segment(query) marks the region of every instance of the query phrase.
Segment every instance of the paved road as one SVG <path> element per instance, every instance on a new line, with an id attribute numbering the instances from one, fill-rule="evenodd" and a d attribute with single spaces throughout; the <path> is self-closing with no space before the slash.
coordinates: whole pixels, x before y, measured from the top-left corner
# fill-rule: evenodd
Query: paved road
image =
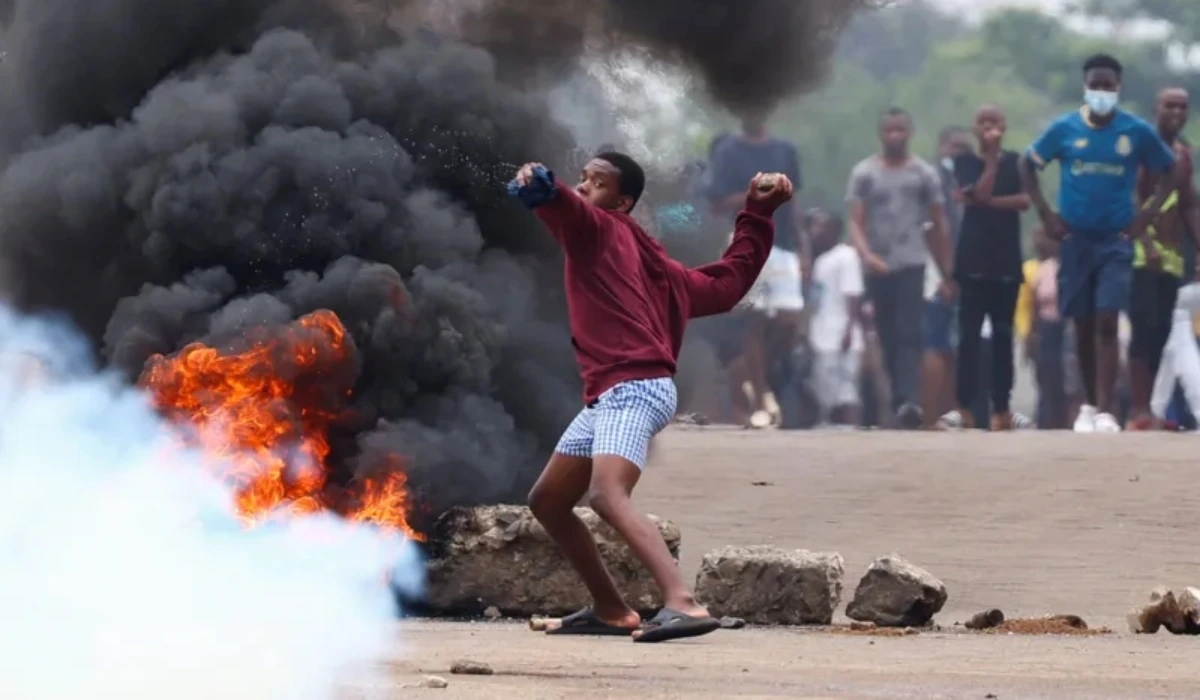
<path id="1" fill-rule="evenodd" d="M 535 634 L 514 623 L 403 622 L 386 683 L 360 697 L 520 698 L 605 697 L 969 698 L 1200 698 L 1200 681 L 1195 671 L 1196 638 L 1132 636 L 1124 631 L 1124 612 L 1156 585 L 1200 585 L 1196 555 L 1200 518 L 1196 436 L 1168 435 L 1077 436 L 1072 434 L 760 433 L 718 428 L 676 429 L 662 436 L 639 497 L 646 509 L 679 522 L 683 533 L 683 567 L 694 572 L 704 551 L 723 545 L 761 543 L 841 552 L 847 563 L 847 597 L 872 558 L 895 550 L 945 580 L 951 599 L 936 621 L 948 626 L 985 607 L 1001 607 L 1010 617 L 1069 612 L 1117 630 L 1112 636 L 1044 638 L 943 633 L 896 639 L 851 637 L 798 630 L 725 631 L 702 639 L 648 648 L 619 640 L 563 640 Z M 498 674 L 485 678 L 445 675 L 451 659 L 474 658 L 493 664 Z M 398 690 L 397 684 L 416 682 L 426 673 L 444 674 L 452 685 L 442 690 Z"/>

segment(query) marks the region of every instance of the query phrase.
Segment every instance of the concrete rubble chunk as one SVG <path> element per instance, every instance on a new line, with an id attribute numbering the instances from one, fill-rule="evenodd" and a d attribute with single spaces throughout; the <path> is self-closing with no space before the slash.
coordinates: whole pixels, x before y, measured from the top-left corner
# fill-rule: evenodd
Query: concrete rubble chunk
<path id="1" fill-rule="evenodd" d="M 935 614 L 941 610 L 947 599 L 947 592 L 944 583 L 925 570 L 912 564 L 896 553 L 875 560 L 860 581 L 846 612 L 847 616 L 854 620 L 872 622 L 881 627 L 922 627 L 929 624 Z"/>
<path id="2" fill-rule="evenodd" d="M 844 562 L 838 553 L 817 553 L 804 550 L 789 550 L 767 545 L 741 547 L 729 546 L 709 552 L 704 556 L 696 581 L 696 595 L 701 604 L 706 605 L 712 615 L 738 617 L 751 624 L 778 625 L 830 624 L 841 598 Z"/>
<path id="3" fill-rule="evenodd" d="M 1159 586 L 1151 592 L 1148 603 L 1131 611 L 1126 618 L 1131 632 L 1139 634 L 1155 634 L 1163 627 L 1173 634 L 1192 635 L 1200 635 L 1200 589 L 1189 587 L 1182 590 L 1178 595 L 1168 588 Z"/>
<path id="4" fill-rule="evenodd" d="M 538 615 L 563 616 L 592 604 L 586 588 L 528 508 L 508 505 L 453 509 L 439 519 L 431 534 L 425 596 L 422 605 L 433 613 L 479 615 L 490 607 L 506 616 L 527 617 Z M 662 606 L 657 585 L 620 536 L 591 510 L 577 507 L 576 511 L 596 539 L 599 549 L 627 602 L 638 611 L 650 611 Z M 674 524 L 651 515 L 673 556 L 678 559 L 681 532 Z"/>

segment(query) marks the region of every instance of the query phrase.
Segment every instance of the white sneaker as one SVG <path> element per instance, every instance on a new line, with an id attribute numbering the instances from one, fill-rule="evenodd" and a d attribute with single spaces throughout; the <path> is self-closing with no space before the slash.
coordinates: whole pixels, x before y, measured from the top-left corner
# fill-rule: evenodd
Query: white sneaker
<path id="1" fill-rule="evenodd" d="M 1073 431 L 1079 433 L 1089 433 L 1096 432 L 1096 426 L 1097 410 L 1095 406 L 1085 404 L 1080 406 L 1079 413 L 1073 425 Z"/>
<path id="2" fill-rule="evenodd" d="M 1102 412 L 1095 415 L 1094 422 L 1094 432 L 1099 433 L 1117 433 L 1121 432 L 1121 427 L 1116 418 L 1111 414 L 1106 412 Z"/>
<path id="3" fill-rule="evenodd" d="M 770 427 L 772 424 L 772 417 L 770 413 L 764 410 L 760 410 L 753 413 L 750 418 L 750 426 L 756 429 L 764 429 Z"/>

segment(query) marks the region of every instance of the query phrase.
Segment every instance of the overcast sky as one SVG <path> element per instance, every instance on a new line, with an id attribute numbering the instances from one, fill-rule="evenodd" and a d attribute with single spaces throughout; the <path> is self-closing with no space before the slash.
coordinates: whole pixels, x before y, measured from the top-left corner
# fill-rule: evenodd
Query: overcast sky
<path id="1" fill-rule="evenodd" d="M 994 9 L 1004 7 L 1028 7 L 1041 8 L 1052 11 L 1056 10 L 1064 4 L 1064 0 L 932 0 L 934 4 L 953 9 L 958 12 L 962 12 L 970 14 L 983 14 Z"/>

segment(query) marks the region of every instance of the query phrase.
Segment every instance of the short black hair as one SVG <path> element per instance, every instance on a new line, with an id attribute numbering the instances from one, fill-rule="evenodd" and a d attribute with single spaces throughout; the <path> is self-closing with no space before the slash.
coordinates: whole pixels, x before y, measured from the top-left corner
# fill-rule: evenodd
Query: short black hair
<path id="1" fill-rule="evenodd" d="M 951 138 L 952 136 L 960 134 L 968 134 L 971 132 L 967 128 L 957 125 L 952 125 L 944 127 L 940 132 L 938 139 L 938 144 L 943 144 Z"/>
<path id="2" fill-rule="evenodd" d="M 620 152 L 610 151 L 597 154 L 595 158 L 610 163 L 620 172 L 618 190 L 620 195 L 632 197 L 633 201 L 631 209 L 635 206 L 644 192 L 645 184 L 645 174 L 643 168 L 630 156 Z"/>
<path id="3" fill-rule="evenodd" d="M 1094 69 L 1108 69 L 1113 71 L 1118 78 L 1122 78 L 1123 66 L 1117 59 L 1110 55 L 1106 54 L 1096 54 L 1089 57 L 1083 64 L 1083 72 L 1085 75 L 1090 71 Z"/>
<path id="4" fill-rule="evenodd" d="M 904 117 L 911 125 L 912 121 L 912 115 L 905 109 L 898 106 L 893 106 L 888 108 L 880 115 L 879 122 L 880 126 L 887 119 L 893 117 Z"/>

